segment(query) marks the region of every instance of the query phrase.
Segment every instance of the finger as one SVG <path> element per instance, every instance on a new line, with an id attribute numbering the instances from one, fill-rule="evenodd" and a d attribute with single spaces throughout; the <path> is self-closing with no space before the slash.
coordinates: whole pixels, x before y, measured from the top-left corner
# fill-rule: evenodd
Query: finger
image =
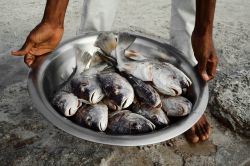
<path id="1" fill-rule="evenodd" d="M 35 56 L 38 56 L 43 55 L 52 51 L 52 49 L 48 48 L 33 48 L 28 52 Z"/>
<path id="2" fill-rule="evenodd" d="M 26 41 L 20 50 L 16 51 L 12 51 L 12 55 L 18 56 L 22 56 L 28 54 L 28 53 L 33 46 L 34 46 L 34 42 L 33 42 L 28 39 Z"/>
<path id="3" fill-rule="evenodd" d="M 197 65 L 198 69 L 198 72 L 203 80 L 207 81 L 208 79 L 209 81 L 209 77 L 206 71 L 207 65 L 207 60 L 206 56 L 202 55 L 204 56 L 200 56 L 203 58 L 200 58 L 198 62 L 198 67 Z"/>
<path id="4" fill-rule="evenodd" d="M 211 59 L 208 60 L 207 67 L 207 74 L 209 75 L 210 79 L 214 78 L 215 74 L 216 74 L 216 70 L 218 62 L 218 60 L 216 56 L 217 55 L 213 55 Z"/>
<path id="5" fill-rule="evenodd" d="M 26 54 L 24 57 L 24 61 L 28 67 L 32 67 L 30 66 L 35 62 L 35 58 L 36 59 L 34 55 L 30 54 Z"/>

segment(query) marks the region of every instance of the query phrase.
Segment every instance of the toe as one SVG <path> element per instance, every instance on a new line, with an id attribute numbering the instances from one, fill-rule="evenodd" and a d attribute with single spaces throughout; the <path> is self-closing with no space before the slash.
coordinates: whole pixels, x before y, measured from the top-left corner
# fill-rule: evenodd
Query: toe
<path id="1" fill-rule="evenodd" d="M 207 140 L 209 138 L 210 130 L 211 130 L 209 124 L 208 125 L 207 121 L 204 123 L 202 123 L 198 125 L 199 127 L 199 128 L 201 135 L 199 135 L 200 139 L 203 141 Z"/>
<path id="2" fill-rule="evenodd" d="M 196 133 L 200 140 L 204 141 L 205 139 L 206 141 L 206 134 L 203 129 L 201 125 L 200 124 L 196 124 L 195 126 L 196 130 Z"/>
<path id="3" fill-rule="evenodd" d="M 195 131 L 195 127 L 193 126 L 192 128 L 185 132 L 186 139 L 190 142 L 193 143 L 197 143 L 199 141 L 199 137 L 197 136 Z"/>
<path id="4" fill-rule="evenodd" d="M 206 131 L 207 135 L 210 135 L 211 131 L 211 128 L 208 122 L 207 122 L 204 127 Z"/>

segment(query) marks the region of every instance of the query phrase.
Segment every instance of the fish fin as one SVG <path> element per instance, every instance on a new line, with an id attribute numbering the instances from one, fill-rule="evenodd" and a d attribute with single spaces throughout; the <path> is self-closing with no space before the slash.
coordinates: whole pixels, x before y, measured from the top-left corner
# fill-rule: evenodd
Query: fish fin
<path id="1" fill-rule="evenodd" d="M 125 57 L 126 57 L 132 60 L 139 61 L 143 61 L 149 59 L 145 57 L 141 54 L 140 53 L 133 50 L 125 50 L 125 54 L 124 52 Z"/>
<path id="2" fill-rule="evenodd" d="M 72 72 L 68 77 L 64 74 L 61 78 L 62 79 L 62 83 L 57 86 L 50 97 L 51 98 L 52 98 L 57 94 L 61 92 L 63 92 L 70 93 L 71 91 L 71 87 L 69 83 L 72 79 L 76 73 L 77 67 L 75 67 Z"/>
<path id="3" fill-rule="evenodd" d="M 97 51 L 94 53 L 102 58 L 101 59 L 108 63 L 109 64 L 113 66 L 117 66 L 117 62 L 115 58 L 106 54 L 106 53 L 101 50 Z"/>
<path id="4" fill-rule="evenodd" d="M 81 73 L 85 70 L 88 69 L 91 63 L 92 57 L 92 55 L 86 51 L 84 51 L 79 47 L 81 46 L 75 46 L 76 54 L 75 53 L 76 63 L 76 69 L 77 67 L 76 73 L 80 74 Z"/>
<path id="5" fill-rule="evenodd" d="M 116 54 L 117 64 L 118 62 L 118 67 L 123 65 L 125 60 L 124 57 L 125 59 L 125 50 L 129 48 L 134 42 L 136 38 L 137 37 L 135 37 L 130 34 L 126 32 L 123 32 L 118 34 L 118 44 L 115 50 Z"/>
<path id="6" fill-rule="evenodd" d="M 118 45 L 119 49 L 125 50 L 131 46 L 134 42 L 136 38 L 136 37 L 132 35 L 127 32 L 121 32 L 123 33 L 119 33 L 118 36 Z"/>

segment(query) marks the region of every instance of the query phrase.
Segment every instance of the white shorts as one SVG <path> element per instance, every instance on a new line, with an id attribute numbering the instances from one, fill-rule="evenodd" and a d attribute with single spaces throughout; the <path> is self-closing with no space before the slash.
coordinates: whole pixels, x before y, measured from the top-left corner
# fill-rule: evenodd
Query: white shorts
<path id="1" fill-rule="evenodd" d="M 198 64 L 194 56 L 191 43 L 191 35 L 194 28 L 195 18 L 195 0 L 172 0 L 171 16 L 170 27 L 170 44 L 179 50 L 183 52 L 183 54 L 192 61 L 194 65 Z M 80 33 L 88 32 L 93 31 L 108 31 L 112 30 L 112 26 L 115 18 L 119 3 L 119 0 L 84 0 L 83 11 L 79 32 Z"/>

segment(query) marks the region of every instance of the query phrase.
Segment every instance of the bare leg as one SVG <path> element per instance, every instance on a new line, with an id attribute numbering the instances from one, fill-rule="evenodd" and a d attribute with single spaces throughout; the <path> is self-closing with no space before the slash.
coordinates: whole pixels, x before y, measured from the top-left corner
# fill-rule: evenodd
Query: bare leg
<path id="1" fill-rule="evenodd" d="M 184 53 L 184 54 L 190 61 L 194 67 L 197 63 L 197 62 L 193 53 L 193 51 L 191 43 L 191 36 L 194 28 L 195 20 L 195 1 L 193 0 L 172 0 L 171 20 L 170 31 L 170 41 L 172 45 Z M 192 143 L 196 143 L 200 141 L 204 141 L 208 139 L 210 134 L 211 130 L 210 126 L 206 119 L 204 115 L 203 115 L 195 125 L 185 133 L 185 135 L 188 141 Z"/>

